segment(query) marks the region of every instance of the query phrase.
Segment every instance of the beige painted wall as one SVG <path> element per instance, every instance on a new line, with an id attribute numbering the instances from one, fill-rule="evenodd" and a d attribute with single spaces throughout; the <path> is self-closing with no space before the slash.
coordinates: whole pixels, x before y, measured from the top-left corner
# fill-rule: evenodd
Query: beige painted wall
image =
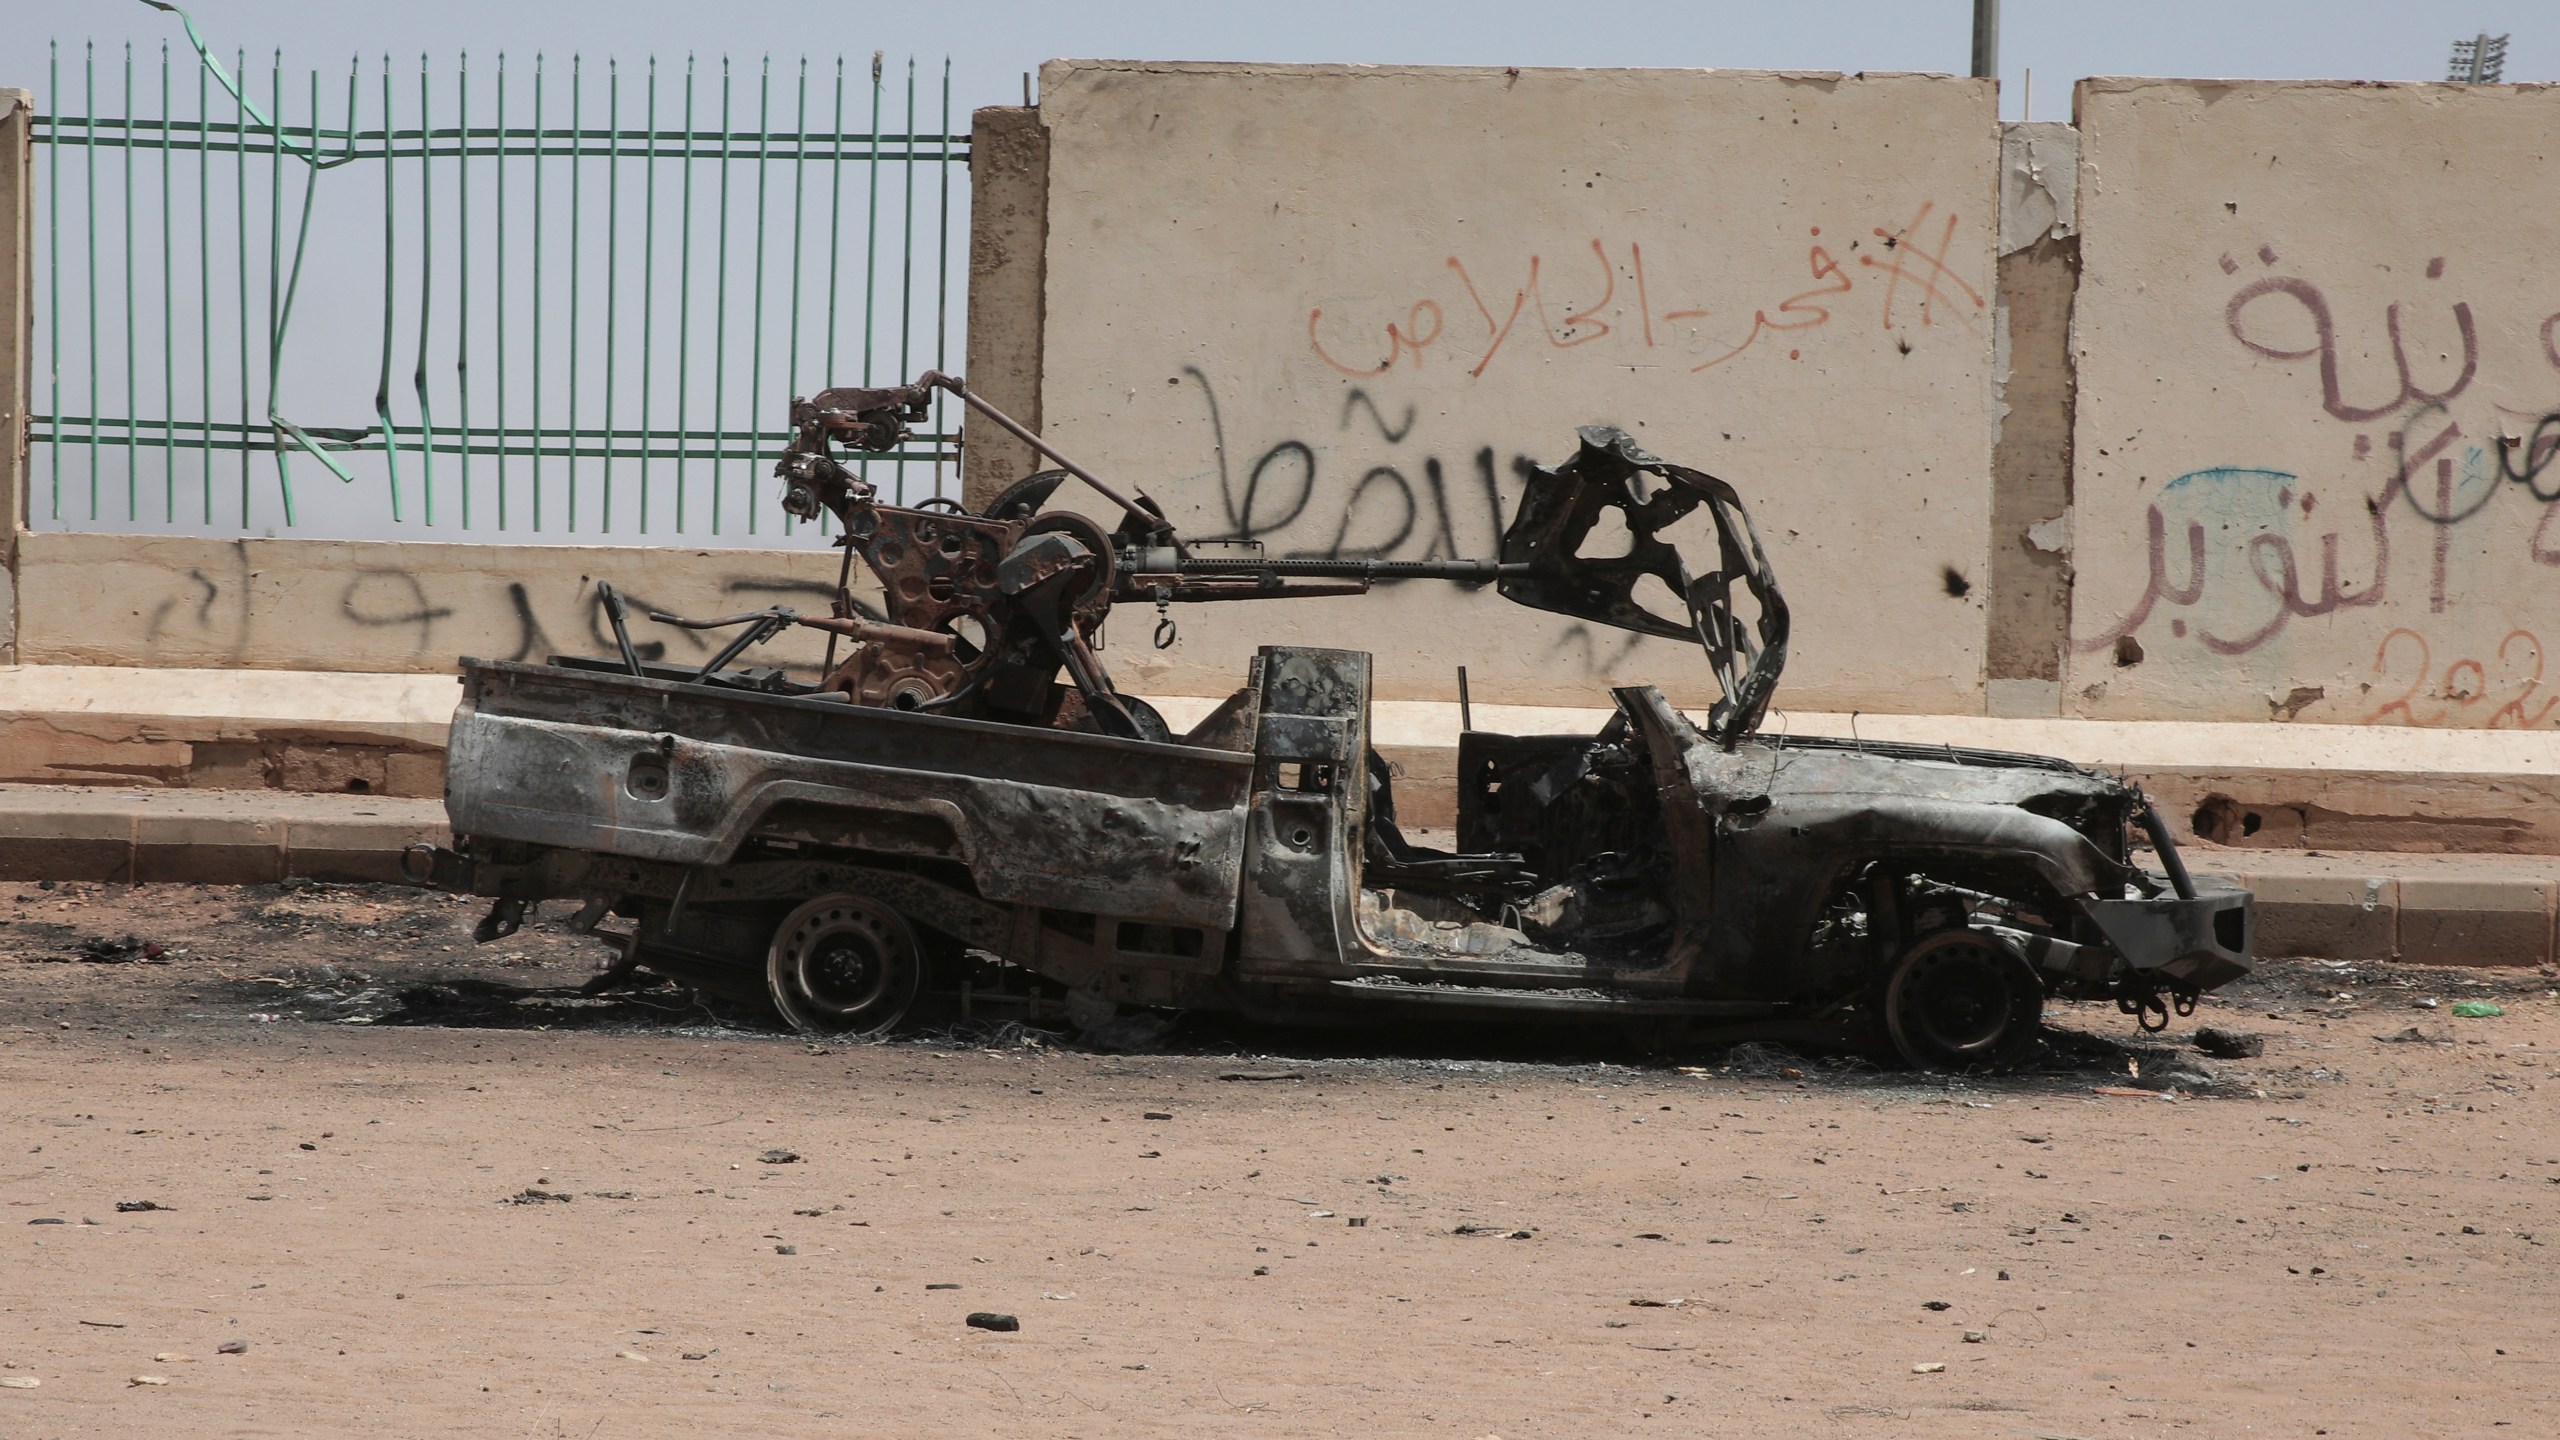
<path id="1" fill-rule="evenodd" d="M 722 639 L 654 624 L 636 613 L 650 606 L 702 619 L 784 603 L 806 614 L 826 613 L 840 559 L 833 553 L 168 538 L 34 532 L 19 536 L 20 654 L 24 663 L 424 673 L 449 671 L 457 656 L 540 660 L 554 653 L 610 654 L 614 645 L 595 592 L 596 579 L 608 580 L 633 601 L 632 636 L 647 658 L 708 659 Z M 800 630 L 757 653 L 813 671 L 826 646 L 822 634 Z"/>
<path id="2" fill-rule="evenodd" d="M 1577 423 L 1617 422 L 1658 453 L 1724 474 L 1751 501 L 1796 614 L 1796 650 L 1780 700 L 1795 709 L 1981 713 L 1988 597 L 2009 593 L 1993 709 L 2051 714 L 2043 656 L 2063 642 L 2062 713 L 2084 717 L 2549 727 L 2560 704 L 2560 522 L 2500 468 L 2499 442 L 2560 409 L 2560 170 L 2560 88 L 2097 80 L 2080 87 L 2076 241 L 2038 211 L 2004 243 L 1994 236 L 2001 145 L 1987 84 L 1937 77 L 1056 63 L 1043 86 L 1049 165 L 1038 409 L 1066 451 L 1158 497 L 1193 536 L 1257 532 L 1280 554 L 1490 555 L 1520 459 L 1563 460 Z M 602 652 L 594 578 L 692 615 L 825 601 L 834 554 L 163 539 L 48 533 L 17 536 L 21 657 L 29 662 L 442 673 L 456 656 Z M 1693 705 L 1710 697 L 1693 651 L 1544 617 L 1481 594 L 1419 583 L 1351 600 L 1183 609 L 1173 650 L 1149 649 L 1150 614 L 1123 614 L 1105 659 L 1142 694 L 1223 694 L 1259 642 L 1333 643 L 1375 650 L 1384 698 L 1449 698 L 1461 663 L 1483 703 L 1592 703 L 1603 683 L 1650 678 Z M 1995 255 L 2012 280 L 2009 446 L 1995 467 Z M 641 622 L 679 660 L 709 645 Z M 813 634 L 778 648 L 805 663 L 823 648 Z M 1013 206 L 1013 240 L 1039 227 Z"/>
<path id="3" fill-rule="evenodd" d="M 2079 377 L 2072 533 L 2076 583 L 2066 707 L 2079 715 L 2480 726 L 2552 723 L 2560 693 L 2560 532 L 2551 507 L 2500 476 L 2499 435 L 2521 436 L 2560 399 L 2560 87 L 2106 80 L 2080 85 L 2082 265 L 2073 336 Z M 2545 493 L 2560 491 L 2558 464 L 2539 477 Z"/>
<path id="4" fill-rule="evenodd" d="M 1052 141 L 1042 410 L 1051 439 L 1096 470 L 1147 490 L 1194 537 L 1255 533 L 1281 553 L 1489 556 L 1516 492 L 1514 462 L 1567 459 L 1578 424 L 1615 422 L 1660 455 L 1726 476 L 1752 506 L 1795 615 L 1795 645 L 1780 703 L 1806 707 L 1981 712 L 1992 440 L 1991 357 L 1998 129 L 1990 83 L 1944 77 L 1724 72 L 1280 67 L 1059 61 L 1043 70 L 1041 114 Z M 1446 699 L 1464 663 L 1480 700 L 1588 702 L 1605 683 L 1649 679 L 1693 703 L 1714 693 L 1694 647 L 1630 637 L 1419 582 L 1364 599 L 1183 609 L 1173 650 L 1147 648 L 1152 617 L 1123 616 L 1107 660 L 1139 691 L 1208 694 L 1233 685 L 1257 642 L 1340 644 L 1376 651 L 1381 695 Z"/>

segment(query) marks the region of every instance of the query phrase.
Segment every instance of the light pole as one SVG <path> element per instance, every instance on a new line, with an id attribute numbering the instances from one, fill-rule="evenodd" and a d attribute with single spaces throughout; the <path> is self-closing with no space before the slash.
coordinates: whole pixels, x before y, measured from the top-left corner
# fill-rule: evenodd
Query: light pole
<path id="1" fill-rule="evenodd" d="M 1976 78 L 1996 78 L 1998 73 L 1999 0 L 1974 0 L 1971 63 L 1971 75 Z"/>
<path id="2" fill-rule="evenodd" d="M 2450 81 L 2468 83 L 2500 83 L 2509 35 L 2491 37 L 2482 32 L 2476 38 L 2454 42 L 2447 78 Z M 1978 28 L 1976 46 L 1978 56 L 1981 43 Z M 1977 28 L 1979 24 L 1979 7 L 1983 0 L 1977 0 Z"/>

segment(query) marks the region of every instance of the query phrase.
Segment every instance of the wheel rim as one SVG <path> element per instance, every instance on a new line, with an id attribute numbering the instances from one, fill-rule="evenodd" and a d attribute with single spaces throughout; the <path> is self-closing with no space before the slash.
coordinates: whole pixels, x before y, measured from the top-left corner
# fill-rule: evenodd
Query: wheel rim
<path id="1" fill-rule="evenodd" d="M 1914 947 L 1897 966 L 1888 987 L 1885 1009 L 1890 1038 L 1904 1058 L 1920 1068 L 1956 1069 L 2003 1063 L 2032 1035 L 2042 1015 L 2042 984 L 2021 958 L 1994 939 L 1971 930 L 1956 930 L 1929 937 Z"/>
<path id="2" fill-rule="evenodd" d="M 889 1030 L 905 1015 L 921 984 L 921 954 L 912 930 L 898 914 L 878 901 L 837 893 L 820 897 L 799 907 L 778 926 L 768 957 L 768 986 L 777 1011 L 793 1029 L 810 1033 L 875 1035 Z"/>

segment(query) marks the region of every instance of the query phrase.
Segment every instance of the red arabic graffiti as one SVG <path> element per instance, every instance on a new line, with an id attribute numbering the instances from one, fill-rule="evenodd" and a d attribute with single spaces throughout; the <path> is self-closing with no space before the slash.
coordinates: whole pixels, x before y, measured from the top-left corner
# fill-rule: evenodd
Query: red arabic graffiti
<path id="1" fill-rule="evenodd" d="M 1465 373 L 1480 378 L 1519 334 L 1540 337 L 1550 349 L 1571 350 L 1617 335 L 1621 344 L 1652 350 L 1679 342 L 1660 331 L 1679 322 L 1711 319 L 1715 312 L 1702 306 L 1656 311 L 1642 244 L 1626 241 L 1621 266 L 1606 239 L 1594 237 L 1588 247 L 1596 273 L 1577 262 L 1568 279 L 1551 273 L 1542 254 L 1527 257 L 1524 276 L 1507 301 L 1489 302 L 1475 272 L 1455 254 L 1443 261 L 1456 289 L 1411 299 L 1400 316 L 1377 327 L 1385 343 L 1372 364 L 1336 326 L 1328 327 L 1322 306 L 1308 310 L 1308 345 L 1324 364 L 1350 378 L 1374 379 L 1407 362 L 1419 374 L 1434 346 L 1463 347 L 1476 357 Z M 1918 326 L 1935 327 L 1944 309 L 1969 328 L 1988 300 L 1959 274 L 1950 259 L 1960 217 L 1925 201 L 1900 229 L 1873 227 L 1874 251 L 1852 240 L 1859 268 L 1881 272 L 1879 328 L 1904 328 L 1915 305 Z M 1753 347 L 1764 335 L 1812 331 L 1834 320 L 1839 300 L 1858 288 L 1849 268 L 1822 243 L 1816 225 L 1806 262 L 1816 285 L 1755 309 L 1739 340 L 1704 353 L 1690 368 L 1694 374 L 1725 364 Z M 1599 297 L 1584 305 L 1550 300 L 1549 283 L 1587 285 L 1587 277 L 1600 280 Z M 1632 293 L 1621 298 L 1622 275 Z"/>
<path id="2" fill-rule="evenodd" d="M 2404 342 L 2400 303 L 2386 305 L 2385 325 L 2398 384 L 2397 391 L 2376 406 L 2351 405 L 2344 397 L 2336 322 L 2323 292 L 2310 281 L 2290 276 L 2270 276 L 2244 286 L 2232 296 L 2225 309 L 2226 326 L 2235 340 L 2256 354 L 2284 361 L 2318 356 L 2323 409 L 2342 422 L 2361 423 L 2396 414 L 2412 404 L 2444 404 L 2461 395 L 2477 375 L 2479 356 L 2477 331 L 2470 305 L 2458 302 L 2450 308 L 2463 352 L 2459 372 L 2445 389 L 2431 391 L 2418 386 Z M 2278 295 L 2298 305 L 2311 323 L 2315 340 L 2308 348 L 2287 348 L 2258 339 L 2245 314 L 2252 305 Z M 2444 262 L 2439 256 L 2427 267 L 2430 280 L 2441 276 Z"/>
<path id="3" fill-rule="evenodd" d="M 2381 723 L 2395 716 L 2401 724 L 2413 726 L 2471 725 L 2479 707 L 2496 693 L 2507 697 L 2479 723 L 2482 728 L 2529 728 L 2543 724 L 2560 705 L 2560 695 L 2535 700 L 2543 684 L 2546 660 L 2544 646 L 2534 632 L 2514 629 L 2501 640 L 2495 652 L 2499 678 L 2492 682 L 2490 665 L 2474 657 L 2456 657 L 2438 673 L 2428 640 L 2416 630 L 2398 626 L 2383 636 L 2371 668 L 2378 677 L 2408 671 L 2407 685 L 2365 719 L 2367 723 Z M 2425 701 L 2435 701 L 2422 716 L 2417 707 Z"/>
<path id="4" fill-rule="evenodd" d="M 1882 323 L 1885 328 L 1893 328 L 1893 305 L 1905 281 L 1920 286 L 1920 309 L 1923 325 L 1934 324 L 1934 304 L 1948 297 L 1940 287 L 1942 281 L 1953 285 L 1976 310 L 1985 306 L 1984 297 L 1960 279 L 1946 263 L 1959 217 L 1949 211 L 1934 252 L 1928 250 L 1919 231 L 1929 220 L 1933 205 L 1925 202 L 1909 226 L 1896 233 L 1877 228 L 1873 233 L 1883 242 L 1888 258 L 1881 260 L 1872 254 L 1860 256 L 1862 265 L 1886 271 L 1887 284 Z M 1915 271 L 1906 263 L 1915 258 L 1924 268 Z M 1968 318 L 1958 309 L 1959 318 Z"/>

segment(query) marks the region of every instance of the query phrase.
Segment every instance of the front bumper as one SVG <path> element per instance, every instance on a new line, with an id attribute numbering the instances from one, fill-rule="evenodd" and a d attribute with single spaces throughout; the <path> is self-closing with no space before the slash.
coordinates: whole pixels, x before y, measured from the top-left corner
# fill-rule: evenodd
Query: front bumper
<path id="1" fill-rule="evenodd" d="M 2082 896 L 2077 903 L 2132 973 L 2125 977 L 2152 989 L 2194 994 L 2213 990 L 2245 976 L 2253 966 L 2254 900 L 2246 889 L 2199 887 L 2191 898 L 2165 894 L 2147 898 L 2109 899 Z"/>

